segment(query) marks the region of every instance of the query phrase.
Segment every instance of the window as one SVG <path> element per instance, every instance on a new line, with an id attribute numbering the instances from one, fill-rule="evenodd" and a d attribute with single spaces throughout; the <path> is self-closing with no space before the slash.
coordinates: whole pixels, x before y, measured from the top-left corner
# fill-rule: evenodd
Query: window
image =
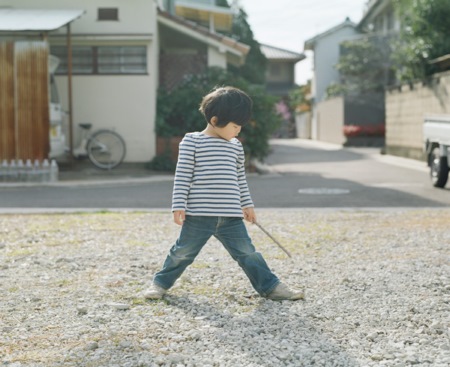
<path id="1" fill-rule="evenodd" d="M 146 47 L 134 47 L 128 46 L 126 47 L 98 47 L 98 69 L 99 73 L 103 74 L 107 73 L 111 74 L 124 73 L 146 73 Z"/>
<path id="2" fill-rule="evenodd" d="M 108 21 L 118 21 L 118 8 L 98 8 L 98 20 L 101 21 L 107 20 Z"/>
<path id="3" fill-rule="evenodd" d="M 74 46 L 72 49 L 72 73 L 80 75 L 85 74 L 100 74 L 104 75 L 119 74 L 147 74 L 147 46 Z M 67 74 L 68 70 L 67 61 L 67 47 L 63 46 L 53 46 L 50 53 L 60 59 L 60 64 L 56 70 L 56 74 Z"/>
<path id="4" fill-rule="evenodd" d="M 270 74 L 272 74 L 274 76 L 279 76 L 281 73 L 281 68 L 279 64 L 271 64 L 270 67 Z"/>

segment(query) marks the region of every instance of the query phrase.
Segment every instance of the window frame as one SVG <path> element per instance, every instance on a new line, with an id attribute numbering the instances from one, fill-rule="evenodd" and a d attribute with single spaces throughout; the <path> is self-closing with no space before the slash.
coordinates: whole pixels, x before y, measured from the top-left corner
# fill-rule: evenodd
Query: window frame
<path id="1" fill-rule="evenodd" d="M 119 21 L 119 8 L 110 7 L 106 7 L 104 8 L 98 8 L 97 11 L 97 21 Z"/>
<path id="2" fill-rule="evenodd" d="M 76 45 L 72 47 L 72 58 L 73 62 L 72 75 L 96 75 L 100 76 L 105 75 L 148 75 L 148 56 L 147 51 L 148 49 L 146 45 L 110 45 L 92 46 Z M 56 45 L 51 46 L 50 53 L 61 59 L 61 66 L 65 65 L 65 69 L 57 68 L 54 75 L 67 75 L 67 47 L 63 45 Z M 102 59 L 101 50 L 106 48 L 115 49 L 120 49 L 116 56 L 119 58 L 118 64 L 113 61 L 109 65 L 117 65 L 117 70 L 107 71 L 104 67 L 109 64 Z M 84 49 L 86 59 L 84 61 L 78 52 Z M 141 62 L 133 62 L 128 59 L 135 58 L 142 58 Z M 134 49 L 134 51 L 128 53 L 123 51 Z M 108 57 L 103 54 L 103 58 Z M 82 71 L 84 67 L 87 71 Z M 112 59 L 115 55 L 111 55 Z"/>

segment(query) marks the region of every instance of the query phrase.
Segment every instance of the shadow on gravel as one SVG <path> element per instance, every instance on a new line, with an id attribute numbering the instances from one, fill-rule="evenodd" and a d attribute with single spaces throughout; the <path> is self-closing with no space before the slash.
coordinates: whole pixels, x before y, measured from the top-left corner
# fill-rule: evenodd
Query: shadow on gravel
<path id="1" fill-rule="evenodd" d="M 170 295 L 165 298 L 170 303 L 170 307 L 177 307 L 186 314 L 186 319 L 198 319 L 205 323 L 201 326 L 210 330 L 208 338 L 201 338 L 209 350 L 213 362 L 221 362 L 214 359 L 225 354 L 224 361 L 238 365 L 284 366 L 336 366 L 355 367 L 359 364 L 340 347 L 334 343 L 311 323 L 303 312 L 302 301 L 294 302 L 285 301 L 281 302 L 276 302 L 263 299 L 254 300 L 249 312 L 240 314 L 232 313 L 218 305 L 202 300 Z M 229 304 L 231 310 L 233 302 L 240 303 L 239 297 L 231 296 Z M 249 302 L 243 296 L 241 302 Z"/>

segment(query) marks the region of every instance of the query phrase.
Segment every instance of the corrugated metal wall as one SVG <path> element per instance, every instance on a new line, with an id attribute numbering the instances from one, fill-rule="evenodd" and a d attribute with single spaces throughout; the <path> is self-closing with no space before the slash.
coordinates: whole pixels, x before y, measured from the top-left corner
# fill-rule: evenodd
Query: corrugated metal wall
<path id="1" fill-rule="evenodd" d="M 49 95 L 48 86 L 49 82 L 48 69 L 48 46 L 46 42 L 38 41 L 18 41 L 14 43 L 10 42 L 0 43 L 0 159 L 42 160 L 48 158 L 49 148 Z"/>

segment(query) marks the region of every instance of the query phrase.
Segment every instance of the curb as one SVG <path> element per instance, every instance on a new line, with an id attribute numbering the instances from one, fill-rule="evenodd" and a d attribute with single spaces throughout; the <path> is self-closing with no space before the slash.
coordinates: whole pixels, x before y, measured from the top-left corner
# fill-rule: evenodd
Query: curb
<path id="1" fill-rule="evenodd" d="M 46 182 L 38 183 L 28 182 L 0 183 L 0 188 L 12 188 L 35 187 L 66 187 L 89 186 L 96 186 L 100 185 L 103 186 L 107 185 L 128 184 L 135 184 L 155 182 L 160 182 L 173 181 L 174 177 L 173 175 L 158 175 L 158 176 L 130 178 L 126 178 L 89 180 L 71 180 L 52 182 Z"/>

